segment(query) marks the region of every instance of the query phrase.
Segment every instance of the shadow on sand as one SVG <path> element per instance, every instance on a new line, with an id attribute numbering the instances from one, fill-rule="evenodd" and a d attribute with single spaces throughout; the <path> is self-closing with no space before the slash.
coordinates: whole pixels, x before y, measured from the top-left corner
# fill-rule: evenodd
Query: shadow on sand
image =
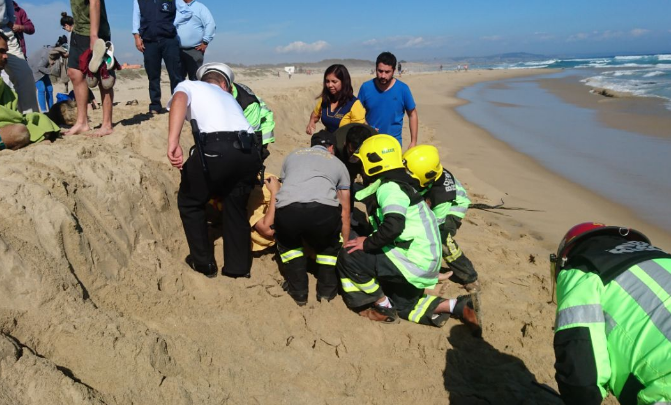
<path id="1" fill-rule="evenodd" d="M 463 325 L 457 325 L 452 328 L 448 340 L 453 348 L 446 352 L 446 366 L 444 376 L 445 389 L 449 392 L 450 404 L 456 405 L 515 404 L 526 405 L 539 404 L 545 405 L 553 404 L 562 405 L 563 403 L 557 395 L 547 391 L 550 387 L 543 387 L 537 382 L 535 377 L 519 358 L 500 352 L 484 340 L 472 337 L 468 328 Z"/>
<path id="2" fill-rule="evenodd" d="M 132 125 L 136 125 L 142 123 L 142 122 L 150 120 L 153 116 L 152 114 L 147 112 L 148 113 L 139 113 L 135 115 L 132 117 L 123 119 L 119 121 L 114 125 L 116 125 L 120 124 L 124 126 Z"/>

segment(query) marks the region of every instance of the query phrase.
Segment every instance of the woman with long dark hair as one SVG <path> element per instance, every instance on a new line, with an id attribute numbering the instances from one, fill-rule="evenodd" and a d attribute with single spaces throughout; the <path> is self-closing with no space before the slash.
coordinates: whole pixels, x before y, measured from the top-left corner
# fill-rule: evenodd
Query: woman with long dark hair
<path id="1" fill-rule="evenodd" d="M 315 131 L 316 124 L 320 119 L 328 132 L 334 133 L 341 126 L 351 123 L 365 123 L 365 110 L 361 103 L 354 95 L 350 76 L 346 66 L 339 64 L 335 64 L 328 67 L 324 74 L 323 89 L 321 95 L 317 97 L 318 101 L 314 110 L 311 114 L 309 122 L 306 129 L 307 134 L 312 135 Z"/>

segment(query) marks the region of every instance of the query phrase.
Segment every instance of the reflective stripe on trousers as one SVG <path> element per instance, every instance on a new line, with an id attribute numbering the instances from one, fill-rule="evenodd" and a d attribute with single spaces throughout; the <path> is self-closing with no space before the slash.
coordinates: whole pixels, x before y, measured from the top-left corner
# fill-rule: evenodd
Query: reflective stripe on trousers
<path id="1" fill-rule="evenodd" d="M 336 256 L 326 255 L 319 255 L 319 253 L 316 257 L 316 263 L 324 265 L 335 266 L 337 261 L 337 257 Z"/>
<path id="2" fill-rule="evenodd" d="M 372 294 L 376 292 L 380 287 L 377 283 L 375 279 L 373 279 L 366 283 L 360 284 L 355 283 L 351 279 L 347 278 L 341 278 L 341 282 L 344 292 L 353 293 L 358 292 L 362 292 L 368 294 Z"/>
<path id="3" fill-rule="evenodd" d="M 304 256 L 303 252 L 303 248 L 301 246 L 301 248 L 290 250 L 280 254 L 281 261 L 285 264 L 290 261 L 296 258 Z"/>
<path id="4" fill-rule="evenodd" d="M 417 323 L 419 323 L 420 319 L 424 316 L 429 306 L 433 301 L 438 298 L 435 296 L 428 295 L 424 295 L 417 303 L 414 308 L 410 313 L 407 320 Z"/>
<path id="5" fill-rule="evenodd" d="M 448 264 L 453 262 L 461 256 L 462 256 L 462 252 L 459 246 L 458 247 L 449 233 L 446 239 L 445 248 L 443 251 L 443 257 Z"/>

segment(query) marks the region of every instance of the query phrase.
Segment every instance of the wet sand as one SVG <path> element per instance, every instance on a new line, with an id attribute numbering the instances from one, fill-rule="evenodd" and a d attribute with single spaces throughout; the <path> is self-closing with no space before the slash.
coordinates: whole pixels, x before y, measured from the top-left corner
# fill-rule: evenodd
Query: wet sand
<path id="1" fill-rule="evenodd" d="M 641 134 L 668 138 L 671 137 L 671 111 L 667 109 L 665 105 L 668 101 L 660 98 L 652 97 L 638 97 L 624 93 L 608 92 L 613 98 L 590 92 L 592 88 L 579 82 L 580 76 L 568 76 L 560 79 L 539 79 L 540 86 L 558 96 L 565 101 L 582 107 L 597 110 L 598 118 L 603 124 L 610 127 Z"/>

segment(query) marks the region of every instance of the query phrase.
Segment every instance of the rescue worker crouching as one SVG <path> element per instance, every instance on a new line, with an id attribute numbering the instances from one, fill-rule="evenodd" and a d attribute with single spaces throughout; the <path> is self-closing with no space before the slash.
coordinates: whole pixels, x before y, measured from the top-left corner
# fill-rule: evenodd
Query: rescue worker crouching
<path id="1" fill-rule="evenodd" d="M 298 305 L 306 305 L 308 297 L 307 259 L 304 254 L 303 243 L 308 245 L 316 252 L 317 276 L 317 300 L 331 300 L 337 296 L 338 280 L 335 268 L 338 252 L 342 246 L 341 238 L 348 238 L 350 225 L 350 180 L 345 165 L 334 156 L 335 135 L 324 130 L 312 136 L 311 147 L 298 149 L 289 154 L 284 161 L 281 171 L 282 188 L 277 194 L 275 218 L 275 236 L 288 292 Z"/>
<path id="2" fill-rule="evenodd" d="M 356 193 L 356 199 L 365 203 L 374 231 L 367 236 L 360 236 L 347 241 L 339 254 L 337 266 L 343 292 L 343 299 L 348 307 L 373 320 L 391 323 L 397 322 L 399 316 L 412 322 L 430 325 L 442 326 L 450 316 L 457 318 L 470 326 L 475 335 L 481 332 L 470 295 L 461 296 L 456 299 L 446 299 L 426 294 L 423 290 L 432 288 L 437 284 L 440 265 L 441 250 L 438 227 L 434 216 L 423 198 L 411 185 L 416 181 L 408 175 L 402 163 L 401 147 L 396 139 L 388 135 L 376 135 L 366 139 L 355 156 L 360 158 L 369 186 Z"/>
<path id="3" fill-rule="evenodd" d="M 556 378 L 562 399 L 568 404 L 600 405 L 609 391 L 623 404 L 671 404 L 671 319 L 671 255 L 652 245 L 647 237 L 636 230 L 595 223 L 582 223 L 571 228 L 560 243 L 557 254 L 550 257 L 552 278 L 556 280 L 557 310 L 554 341 Z"/>
<path id="4" fill-rule="evenodd" d="M 177 87 L 168 105 L 170 109 L 169 124 L 168 157 L 172 165 L 182 170 L 178 199 L 178 206 L 190 252 L 187 262 L 193 269 L 213 278 L 218 272 L 208 235 L 205 206 L 213 194 L 223 199 L 222 232 L 224 247 L 224 263 L 222 274 L 231 277 L 249 277 L 251 265 L 250 238 L 250 225 L 247 219 L 247 201 L 261 167 L 259 143 L 240 106 L 227 91 L 230 84 L 225 64 L 208 64 L 197 71 L 198 81 L 183 81 Z M 194 153 L 184 162 L 183 152 L 179 144 L 180 134 L 185 118 L 191 120 L 196 143 Z"/>
<path id="5" fill-rule="evenodd" d="M 478 280 L 478 275 L 472 263 L 463 252 L 454 238 L 469 207 L 470 203 L 466 190 L 456 178 L 441 165 L 438 149 L 430 145 L 418 145 L 406 151 L 403 155 L 404 165 L 412 177 L 419 181 L 420 192 L 429 204 L 439 226 L 441 240 L 443 247 L 443 257 L 453 274 L 450 279 L 463 286 L 469 292 L 478 292 L 480 288 Z"/>

